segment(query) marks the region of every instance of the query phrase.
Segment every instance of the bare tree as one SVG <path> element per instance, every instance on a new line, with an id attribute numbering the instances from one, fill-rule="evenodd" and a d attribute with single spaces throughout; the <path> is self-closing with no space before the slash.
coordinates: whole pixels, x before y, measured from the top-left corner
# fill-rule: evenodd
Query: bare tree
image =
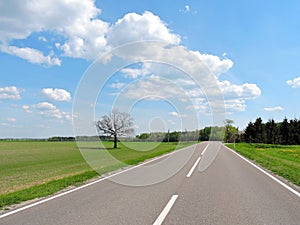
<path id="1" fill-rule="evenodd" d="M 102 116 L 100 120 L 96 122 L 96 126 L 99 133 L 99 134 L 102 133 L 107 134 L 114 137 L 114 148 L 117 148 L 118 137 L 123 136 L 125 136 L 133 133 L 134 129 L 132 128 L 133 124 L 133 120 L 130 115 L 130 114 L 122 112 L 116 109 L 115 109 L 110 113 L 112 114 L 108 115 Z"/>

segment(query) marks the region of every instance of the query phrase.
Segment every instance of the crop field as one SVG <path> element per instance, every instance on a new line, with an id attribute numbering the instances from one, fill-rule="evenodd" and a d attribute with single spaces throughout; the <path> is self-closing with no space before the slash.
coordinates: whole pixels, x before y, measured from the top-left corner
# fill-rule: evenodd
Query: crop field
<path id="1" fill-rule="evenodd" d="M 155 143 L 147 142 L 129 143 L 119 144 L 117 149 L 113 149 L 113 143 L 108 142 L 103 144 L 110 151 L 106 151 L 96 142 L 80 142 L 80 148 L 94 159 L 94 155 L 102 160 L 97 162 L 97 173 L 92 169 L 83 157 L 77 146 L 76 142 L 59 142 L 25 141 L 0 141 L 0 208 L 12 204 L 27 200 L 52 194 L 66 187 L 80 184 L 84 181 L 105 173 L 115 170 L 128 165 L 133 165 L 159 155 L 193 144 L 194 143 L 185 143 L 181 144 L 173 143 Z"/>
<path id="2" fill-rule="evenodd" d="M 235 149 L 233 144 L 228 144 L 227 146 L 233 149 L 242 155 L 256 162 L 262 166 L 268 169 L 274 173 L 279 175 L 283 177 L 297 185 L 300 186 L 300 146 L 285 146 L 281 145 L 261 144 L 255 144 L 237 143 Z"/>

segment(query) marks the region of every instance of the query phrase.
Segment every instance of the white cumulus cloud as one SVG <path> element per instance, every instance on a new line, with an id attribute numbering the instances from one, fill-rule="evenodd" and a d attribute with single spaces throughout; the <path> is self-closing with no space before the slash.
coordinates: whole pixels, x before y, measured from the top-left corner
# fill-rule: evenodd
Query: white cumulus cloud
<path id="1" fill-rule="evenodd" d="M 179 117 L 179 114 L 177 112 L 173 111 L 168 114 L 175 117 Z"/>
<path id="2" fill-rule="evenodd" d="M 160 18 L 152 13 L 147 11 L 141 14 L 133 13 L 128 13 L 114 23 L 109 23 L 100 19 L 101 10 L 97 8 L 93 0 L 87 0 L 83 1 L 79 0 L 53 0 L 49 1 L 37 0 L 33 1 L 29 0 L 24 0 L 21 5 L 18 0 L 10 0 L 4 4 L 0 4 L 0 51 L 22 58 L 32 63 L 41 64 L 52 66 L 61 64 L 60 56 L 64 56 L 92 60 L 98 56 L 121 44 L 132 42 L 150 40 L 156 40 L 165 41 L 174 44 L 179 44 L 180 40 L 179 35 L 174 34 Z M 52 35 L 49 41 L 40 35 L 37 40 L 53 49 L 50 54 L 46 54 L 40 50 L 25 46 L 13 46 L 9 44 L 15 40 L 25 40 L 33 34 L 41 32 L 48 32 Z"/>
<path id="3" fill-rule="evenodd" d="M 113 83 L 108 86 L 115 89 L 120 89 L 126 84 L 121 82 L 115 82 L 117 83 Z"/>
<path id="4" fill-rule="evenodd" d="M 224 104 L 225 106 L 226 112 L 230 114 L 234 112 L 242 112 L 246 110 L 246 103 L 244 99 L 226 99 L 228 100 L 224 100 Z"/>
<path id="5" fill-rule="evenodd" d="M 17 87 L 13 86 L 8 86 L 6 87 L 0 87 L 0 99 L 5 99 L 16 100 L 21 99 L 20 92 Z"/>
<path id="6" fill-rule="evenodd" d="M 28 105 L 23 105 L 22 108 L 25 112 L 29 113 L 33 112 L 30 110 L 30 106 Z"/>
<path id="7" fill-rule="evenodd" d="M 261 95 L 261 91 L 259 87 L 255 84 L 243 83 L 245 84 L 239 85 L 232 84 L 228 81 L 219 81 L 218 84 L 225 98 L 231 98 L 250 99 L 254 99 L 260 96 Z"/>
<path id="8" fill-rule="evenodd" d="M 202 54 L 198 51 L 189 51 L 198 57 L 199 59 L 207 64 L 207 66 L 212 73 L 217 77 L 219 77 L 222 73 L 226 73 L 228 70 L 232 68 L 234 63 L 233 62 L 232 60 L 225 58 L 226 59 L 222 59 L 219 57 L 214 55 L 206 54 Z"/>
<path id="9" fill-rule="evenodd" d="M 150 73 L 150 72 L 147 68 L 143 67 L 144 68 L 138 68 L 140 69 L 134 68 L 125 68 L 120 71 L 121 72 L 123 73 L 125 78 L 130 78 L 135 79 L 140 76 L 144 76 Z"/>
<path id="10" fill-rule="evenodd" d="M 266 111 L 283 111 L 284 109 L 284 108 L 280 106 L 277 106 L 273 107 L 267 107 L 263 109 Z"/>
<path id="11" fill-rule="evenodd" d="M 108 42 L 113 46 L 117 46 L 122 44 L 136 42 L 136 41 L 155 40 L 164 41 L 173 44 L 180 44 L 180 38 L 178 35 L 174 34 L 168 29 L 166 24 L 157 16 L 151 12 L 145 11 L 142 15 L 135 13 L 130 13 L 126 14 L 123 18 L 118 20 L 115 24 L 111 26 L 108 35 Z"/>
<path id="12" fill-rule="evenodd" d="M 67 112 L 62 111 L 56 107 L 56 106 L 51 103 L 47 102 L 40 102 L 40 103 L 33 105 L 32 108 L 36 109 L 39 115 L 41 115 L 47 117 L 59 119 L 71 120 L 72 118 L 71 114 Z"/>
<path id="13" fill-rule="evenodd" d="M 154 100 L 159 100 L 163 99 L 176 98 L 183 102 L 187 100 L 187 96 L 184 90 L 178 86 L 170 80 L 162 78 L 158 76 L 151 75 L 151 76 L 130 84 L 127 87 L 124 91 L 124 96 L 130 99 L 142 99 L 142 98 Z"/>
<path id="14" fill-rule="evenodd" d="M 50 55 L 45 56 L 41 51 L 32 48 L 24 47 L 26 48 L 21 48 L 14 46 L 10 46 L 2 45 L 1 47 L 0 45 L 0 50 L 8 54 L 17 56 L 30 62 L 30 63 L 37 64 L 43 64 L 49 66 L 56 65 L 60 66 L 61 64 L 61 60 L 54 56 Z"/>
<path id="15" fill-rule="evenodd" d="M 297 88 L 300 87 L 300 77 L 295 77 L 297 78 L 294 78 L 290 80 L 286 81 L 287 84 L 293 88 Z"/>
<path id="16" fill-rule="evenodd" d="M 16 47 L 7 45 L 13 40 L 22 40 L 27 38 L 34 33 L 50 31 L 49 32 L 58 36 L 58 39 L 54 35 L 52 39 L 56 40 L 56 47 L 63 51 L 63 55 L 73 57 L 89 59 L 94 58 L 100 53 L 107 50 L 107 42 L 104 36 L 108 30 L 109 24 L 97 18 L 101 11 L 95 5 L 94 0 L 87 0 L 83 1 L 79 0 L 53 0 L 49 1 L 37 0 L 36 1 L 26 0 L 22 1 L 22 5 L 18 0 L 10 0 L 4 4 L 0 4 L 0 42 L 2 42 L 2 51 L 12 54 L 27 60 L 33 63 L 43 63 L 48 62 L 49 65 L 60 65 L 60 61 L 57 57 L 48 55 L 43 58 L 41 53 L 37 50 L 27 48 L 19 49 Z M 30 58 L 26 52 L 25 56 L 21 51 L 33 52 L 35 57 Z"/>
<path id="17" fill-rule="evenodd" d="M 71 94 L 67 91 L 63 89 L 54 88 L 56 89 L 50 88 L 45 88 L 43 89 L 42 90 L 42 94 L 46 97 L 52 100 L 59 101 L 70 101 L 71 99 Z"/>
<path id="18" fill-rule="evenodd" d="M 13 123 L 17 121 L 16 118 L 10 117 L 8 118 L 7 119 L 8 122 L 13 122 Z"/>
<path id="19" fill-rule="evenodd" d="M 54 0 L 50 1 L 36 0 L 24 0 L 21 5 L 18 0 L 10 0 L 4 4 L 0 4 L 0 51 L 22 58 L 31 63 L 50 66 L 61 65 L 61 56 L 93 60 L 99 55 L 122 44 L 150 40 L 164 41 L 174 45 L 180 44 L 181 37 L 168 28 L 168 24 L 158 16 L 149 11 L 139 14 L 134 12 L 128 13 L 114 23 L 108 23 L 101 19 L 101 10 L 97 8 L 93 0 Z M 168 52 L 162 52 L 160 47 L 156 48 L 152 46 L 151 48 L 137 49 L 130 49 L 130 52 L 123 52 L 127 60 L 132 59 L 142 61 L 143 57 L 156 59 L 158 61 L 168 58 L 170 62 L 174 62 L 174 66 L 183 65 L 187 73 L 200 72 L 198 63 L 200 59 L 218 80 L 220 75 L 225 73 L 232 68 L 234 63 L 223 54 L 223 58 L 186 49 L 184 54 L 177 54 L 176 47 L 170 47 Z M 132 85 L 133 90 L 128 89 L 125 94 L 130 98 L 136 98 L 147 95 L 152 96 L 177 97 L 183 101 L 187 96 L 196 99 L 202 99 L 204 95 L 191 88 L 186 91 L 192 93 L 192 97 L 176 85 L 168 82 L 155 80 L 153 76 L 150 80 L 143 80 Z M 245 110 L 246 100 L 254 99 L 261 95 L 261 91 L 257 85 L 247 83 L 239 85 L 232 84 L 228 81 L 218 81 L 225 99 L 225 105 L 228 109 Z M 48 32 L 47 40 L 38 34 L 38 40 L 51 48 L 50 53 L 46 53 L 41 50 L 29 47 L 24 43 L 20 46 L 10 44 L 15 40 L 21 41 L 40 32 Z M 43 94 L 50 99 L 58 101 L 71 101 L 71 94 L 65 90 L 47 88 L 42 90 Z M 140 69 L 128 68 L 123 68 L 124 77 L 133 79 L 151 74 L 151 67 L 146 66 Z M 7 93 L 0 89 L 0 99 L 19 99 L 21 94 L 14 92 Z M 300 77 L 286 82 L 293 87 L 300 87 Z M 183 8 L 185 12 L 191 12 L 191 6 L 187 5 Z M 121 84 L 112 84 L 112 88 L 121 88 Z M 187 81 L 185 85 L 190 85 L 192 81 Z M 169 78 L 176 83 L 174 77 Z M 207 83 L 211 81 L 203 78 Z M 202 104 L 197 108 L 204 108 Z M 30 107 L 23 110 L 30 111 Z M 207 73 L 204 68 L 203 73 Z"/>
<path id="20" fill-rule="evenodd" d="M 190 99 L 194 105 L 192 107 L 202 112 L 208 112 L 210 107 L 210 106 L 221 107 L 223 104 L 227 113 L 240 112 L 246 110 L 247 101 L 257 99 L 261 94 L 261 89 L 255 84 L 246 83 L 237 85 L 238 84 L 233 84 L 229 81 L 219 81 L 216 76 L 216 82 L 223 96 L 222 99 L 213 99 L 211 98 L 217 94 L 215 88 L 207 89 L 205 94 L 193 79 L 187 78 L 179 77 L 178 73 L 176 77 L 172 69 L 170 73 L 166 73 L 162 68 L 164 67 L 156 67 L 155 74 L 163 74 L 165 78 L 155 75 L 146 75 L 139 80 L 130 84 L 125 91 L 123 95 L 130 99 L 136 99 L 147 98 L 153 100 L 158 100 L 162 98 L 170 99 L 170 98 L 179 100 L 183 103 L 188 101 Z M 210 57 L 217 60 L 214 66 L 220 73 L 227 71 L 231 66 L 230 62 L 228 66 L 224 66 L 223 62 L 218 58 Z M 139 69 L 132 69 L 126 68 L 127 70 L 132 71 L 133 77 L 137 77 Z M 210 101 L 216 101 L 216 105 L 214 102 L 208 102 L 206 95 L 211 97 Z M 148 73 L 151 74 L 150 70 L 154 67 L 148 66 Z M 219 100 L 222 100 L 222 104 L 220 104 Z M 201 80 L 202 82 L 206 82 L 206 80 Z M 193 69 L 191 66 L 191 72 Z"/>

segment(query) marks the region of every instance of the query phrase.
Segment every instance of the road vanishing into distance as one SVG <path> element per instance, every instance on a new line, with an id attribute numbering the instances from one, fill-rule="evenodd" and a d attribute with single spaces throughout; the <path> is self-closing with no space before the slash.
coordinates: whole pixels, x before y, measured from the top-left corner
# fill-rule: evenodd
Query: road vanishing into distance
<path id="1" fill-rule="evenodd" d="M 109 178 L 101 179 L 77 189 L 46 199 L 42 202 L 38 202 L 18 208 L 0 215 L 0 225 L 40 225 L 55 224 L 90 225 L 97 224 L 112 225 L 174 224 L 187 225 L 191 224 L 200 225 L 214 224 L 219 225 L 229 224 L 234 225 L 265 225 L 300 225 L 300 197 L 299 193 L 269 176 L 220 143 L 213 143 L 210 148 L 207 147 L 210 142 L 198 144 L 148 162 L 136 167 L 118 173 Z M 158 178 L 163 178 L 164 172 L 170 170 L 174 165 L 188 154 L 190 154 L 186 163 L 173 175 L 163 181 L 148 185 L 141 185 Z M 220 148 L 215 160 L 211 163 L 201 162 L 216 154 L 209 151 Z M 159 164 L 152 172 L 146 173 L 146 169 Z M 125 184 L 127 179 L 130 186 Z M 174 160 L 168 160 L 172 156 Z"/>

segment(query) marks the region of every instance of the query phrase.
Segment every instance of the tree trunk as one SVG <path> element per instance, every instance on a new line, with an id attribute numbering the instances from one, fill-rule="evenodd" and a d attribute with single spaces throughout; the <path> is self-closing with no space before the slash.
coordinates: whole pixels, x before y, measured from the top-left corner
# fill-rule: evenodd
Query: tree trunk
<path id="1" fill-rule="evenodd" d="M 117 148 L 117 135 L 114 135 L 114 148 Z"/>

